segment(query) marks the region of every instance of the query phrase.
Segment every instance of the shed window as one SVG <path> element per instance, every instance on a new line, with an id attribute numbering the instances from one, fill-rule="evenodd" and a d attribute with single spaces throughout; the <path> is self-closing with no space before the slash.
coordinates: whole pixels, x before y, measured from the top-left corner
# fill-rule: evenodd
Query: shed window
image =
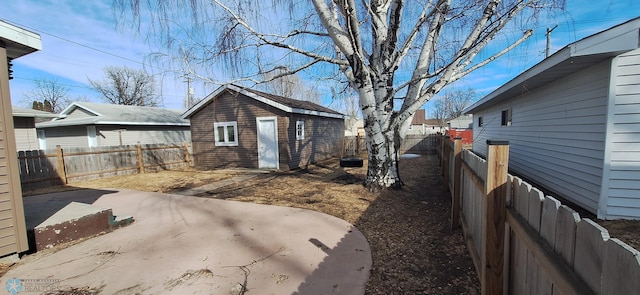
<path id="1" fill-rule="evenodd" d="M 483 117 L 478 117 L 478 127 L 483 127 Z"/>
<path id="2" fill-rule="evenodd" d="M 214 123 L 214 128 L 215 146 L 238 146 L 238 140 L 237 121 L 231 122 L 224 122 Z"/>
<path id="3" fill-rule="evenodd" d="M 296 139 L 299 140 L 303 140 L 304 138 L 304 121 L 296 121 Z"/>
<path id="4" fill-rule="evenodd" d="M 507 109 L 502 111 L 501 120 L 501 125 L 504 126 L 511 126 L 512 120 L 512 112 L 510 107 L 509 109 Z"/>

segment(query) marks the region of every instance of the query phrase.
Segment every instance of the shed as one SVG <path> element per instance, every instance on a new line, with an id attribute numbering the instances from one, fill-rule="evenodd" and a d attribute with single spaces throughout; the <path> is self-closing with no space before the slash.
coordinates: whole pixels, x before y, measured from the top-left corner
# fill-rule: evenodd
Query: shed
<path id="1" fill-rule="evenodd" d="M 473 142 L 473 115 L 463 115 L 456 118 L 446 121 L 447 127 L 446 133 L 452 141 L 456 138 L 461 138 L 463 144 L 467 145 L 471 145 Z"/>
<path id="2" fill-rule="evenodd" d="M 15 137 L 10 93 L 9 88 L 10 69 L 7 62 L 42 49 L 40 35 L 0 20 L 0 257 L 23 252 L 29 250 L 27 235 L 17 159 L 16 139 Z"/>
<path id="3" fill-rule="evenodd" d="M 183 114 L 183 118 L 190 119 L 195 167 L 204 169 L 235 167 L 246 168 L 258 168 L 288 170 L 300 167 L 304 167 L 310 163 L 339 155 L 344 135 L 344 115 L 328 108 L 306 101 L 296 100 L 230 84 L 218 88 Z"/>
<path id="4" fill-rule="evenodd" d="M 181 112 L 177 111 L 154 107 L 133 106 L 82 102 L 75 102 L 61 112 L 60 117 L 47 122 L 36 123 L 36 127 L 41 144 L 41 149 L 52 148 L 59 144 L 62 148 L 71 147 L 86 147 L 113 146 L 141 144 L 179 144 L 190 141 L 189 121 L 181 118 Z"/>
<path id="5" fill-rule="evenodd" d="M 531 180 L 543 188 L 592 212 L 602 219 L 640 219 L 640 18 L 636 18 L 570 44 L 500 87 L 465 110 L 474 115 L 474 152 L 486 155 L 486 139 L 504 139 L 510 142 L 510 168 L 512 172 Z"/>
<path id="6" fill-rule="evenodd" d="M 19 151 L 36 150 L 40 150 L 40 144 L 38 140 L 35 125 L 37 119 L 47 119 L 58 118 L 57 114 L 31 109 L 16 107 L 12 107 L 12 112 L 14 124 L 17 150 Z"/>

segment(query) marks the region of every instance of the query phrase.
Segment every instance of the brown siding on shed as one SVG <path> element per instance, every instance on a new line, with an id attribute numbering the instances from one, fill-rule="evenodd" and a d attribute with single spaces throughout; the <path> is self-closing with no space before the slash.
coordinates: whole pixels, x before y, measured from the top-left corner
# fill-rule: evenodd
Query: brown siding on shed
<path id="1" fill-rule="evenodd" d="M 256 117 L 271 117 L 276 116 L 278 120 L 278 131 L 285 129 L 285 119 L 283 112 L 240 94 L 233 93 L 226 91 L 213 101 L 191 117 L 191 128 L 195 166 L 202 168 L 240 167 L 247 168 L 258 168 Z M 215 122 L 231 122 L 237 122 L 238 134 L 238 146 L 215 146 L 213 128 Z M 279 132 L 280 163 L 283 164 L 282 144 L 287 141 L 280 136 Z"/>
<path id="2" fill-rule="evenodd" d="M 336 119 L 305 115 L 293 114 L 288 129 L 288 135 L 290 139 L 290 143 L 288 147 L 290 160 L 288 164 L 291 168 L 304 167 L 311 163 L 329 158 L 338 156 L 344 134 L 344 121 L 341 119 Z M 304 121 L 304 139 L 300 140 L 296 139 L 296 121 Z"/>
<path id="3" fill-rule="evenodd" d="M 246 168 L 258 168 L 257 139 L 257 128 L 256 117 L 277 117 L 279 160 L 280 170 L 287 170 L 305 166 L 311 162 L 337 155 L 343 133 L 343 120 L 309 115 L 291 114 L 244 95 L 229 91 L 224 91 L 204 107 L 191 115 L 191 132 L 195 166 L 202 169 L 239 167 Z M 233 122 L 237 122 L 238 130 L 238 146 L 215 146 L 213 126 L 217 122 Z M 296 120 L 305 120 L 305 140 L 296 140 Z"/>

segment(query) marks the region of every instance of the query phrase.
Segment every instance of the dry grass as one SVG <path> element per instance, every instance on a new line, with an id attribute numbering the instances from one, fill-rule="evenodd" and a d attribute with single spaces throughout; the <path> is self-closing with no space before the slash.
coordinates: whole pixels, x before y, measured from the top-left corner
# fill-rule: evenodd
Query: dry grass
<path id="1" fill-rule="evenodd" d="M 138 174 L 95 179 L 94 180 L 71 183 L 65 186 L 54 186 L 50 187 L 24 191 L 25 196 L 56 192 L 81 189 L 118 188 L 124 188 L 143 191 L 156 192 L 170 192 L 179 189 L 191 188 L 222 180 L 232 177 L 243 172 L 234 170 L 214 171 L 201 171 L 193 169 L 179 171 L 161 171 L 153 173 Z"/>

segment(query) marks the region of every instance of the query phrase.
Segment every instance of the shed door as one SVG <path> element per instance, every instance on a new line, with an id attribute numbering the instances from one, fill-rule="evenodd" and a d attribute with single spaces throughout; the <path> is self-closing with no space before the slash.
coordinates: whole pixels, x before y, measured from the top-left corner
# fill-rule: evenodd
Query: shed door
<path id="1" fill-rule="evenodd" d="M 279 169 L 277 134 L 277 117 L 262 117 L 257 119 L 257 125 L 258 157 L 258 167 L 262 168 Z"/>

